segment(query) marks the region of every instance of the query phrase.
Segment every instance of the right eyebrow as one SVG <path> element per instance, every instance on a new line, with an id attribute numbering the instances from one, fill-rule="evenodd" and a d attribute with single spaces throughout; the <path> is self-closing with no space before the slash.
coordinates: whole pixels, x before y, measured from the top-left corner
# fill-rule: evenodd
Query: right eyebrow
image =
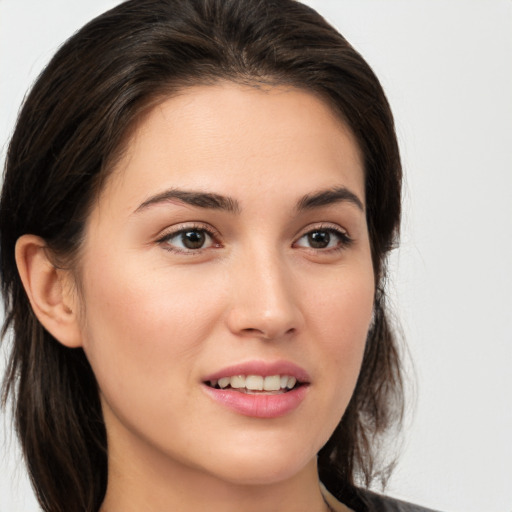
<path id="1" fill-rule="evenodd" d="M 198 191 L 192 191 L 173 188 L 153 196 L 146 200 L 138 206 L 134 213 L 137 213 L 157 204 L 168 202 L 176 199 L 182 202 L 196 207 L 208 209 L 223 210 L 232 213 L 240 213 L 240 207 L 239 202 L 230 197 L 217 194 Z"/>
<path id="2" fill-rule="evenodd" d="M 297 207 L 298 211 L 309 210 L 342 202 L 347 202 L 354 205 L 363 212 L 365 211 L 364 205 L 361 199 L 353 192 L 344 186 L 340 186 L 331 189 L 321 190 L 313 194 L 309 194 L 305 196 L 298 202 Z"/>

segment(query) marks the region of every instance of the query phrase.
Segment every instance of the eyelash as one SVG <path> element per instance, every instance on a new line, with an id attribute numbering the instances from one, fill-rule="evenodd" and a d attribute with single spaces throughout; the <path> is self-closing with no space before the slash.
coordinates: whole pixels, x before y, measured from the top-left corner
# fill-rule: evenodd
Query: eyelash
<path id="1" fill-rule="evenodd" d="M 158 244 L 162 245 L 164 249 L 170 252 L 187 255 L 195 255 L 211 248 L 211 247 L 204 248 L 202 247 L 195 249 L 182 249 L 174 247 L 169 243 L 170 240 L 186 233 L 193 232 L 204 233 L 212 239 L 212 245 L 215 249 L 222 246 L 218 240 L 221 234 L 204 225 L 199 225 L 195 224 L 195 225 L 184 226 L 164 234 L 157 240 Z"/>
<path id="2" fill-rule="evenodd" d="M 164 249 L 170 252 L 187 255 L 197 255 L 208 249 L 223 247 L 219 240 L 221 234 L 204 225 L 195 224 L 193 225 L 180 227 L 162 235 L 157 241 Z M 335 253 L 343 250 L 347 248 L 353 243 L 353 239 L 344 231 L 337 227 L 330 225 L 320 225 L 311 228 L 301 234 L 291 246 L 302 247 L 297 245 L 300 240 L 316 232 L 321 232 L 329 234 L 329 236 L 333 235 L 338 238 L 338 242 L 335 247 L 327 248 L 304 247 L 305 249 L 316 252 L 324 253 Z M 199 247 L 196 249 L 189 248 L 181 249 L 171 245 L 169 241 L 186 233 L 192 233 L 190 232 L 205 233 L 212 241 L 212 245 L 208 247 Z M 328 244 L 332 241 L 329 239 Z"/>
<path id="3" fill-rule="evenodd" d="M 347 232 L 336 226 L 331 225 L 321 224 L 313 227 L 304 232 L 299 238 L 297 238 L 293 245 L 295 245 L 303 238 L 316 232 L 321 232 L 329 234 L 329 237 L 333 235 L 338 238 L 338 242 L 335 247 L 327 248 L 312 248 L 314 247 L 305 248 L 312 251 L 330 254 L 331 253 L 335 253 L 343 250 L 349 247 L 353 243 L 353 239 L 349 236 Z"/>

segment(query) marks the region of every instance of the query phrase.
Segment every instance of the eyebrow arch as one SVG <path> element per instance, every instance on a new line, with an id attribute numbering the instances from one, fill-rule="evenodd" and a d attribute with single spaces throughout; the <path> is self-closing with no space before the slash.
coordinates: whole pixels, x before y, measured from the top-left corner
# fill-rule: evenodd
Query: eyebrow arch
<path id="1" fill-rule="evenodd" d="M 239 203 L 235 199 L 217 194 L 197 191 L 190 191 L 178 189 L 170 189 L 151 197 L 142 203 L 135 211 L 135 214 L 153 205 L 177 199 L 185 203 L 196 207 L 208 209 L 223 210 L 232 213 L 240 213 L 240 208 Z"/>
<path id="2" fill-rule="evenodd" d="M 364 207 L 362 202 L 357 195 L 345 187 L 338 187 L 326 190 L 322 190 L 313 194 L 307 194 L 297 202 L 297 210 L 300 211 L 308 210 L 341 202 L 348 202 L 353 204 L 359 208 L 360 210 L 364 212 Z"/>

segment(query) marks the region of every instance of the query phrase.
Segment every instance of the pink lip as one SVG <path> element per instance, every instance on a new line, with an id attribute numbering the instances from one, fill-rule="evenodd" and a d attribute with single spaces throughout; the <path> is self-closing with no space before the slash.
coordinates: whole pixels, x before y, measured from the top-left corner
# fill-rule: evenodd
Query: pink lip
<path id="1" fill-rule="evenodd" d="M 290 413 L 300 405 L 308 393 L 310 378 L 306 371 L 293 363 L 285 361 L 280 361 L 269 363 L 261 361 L 252 361 L 246 363 L 230 366 L 207 376 L 204 380 L 203 390 L 215 401 L 241 415 L 257 418 L 276 418 Z M 280 375 L 294 376 L 302 385 L 289 391 L 274 395 L 260 394 L 248 394 L 232 389 L 218 389 L 208 386 L 206 382 L 234 375 L 259 375 L 263 376 Z"/>

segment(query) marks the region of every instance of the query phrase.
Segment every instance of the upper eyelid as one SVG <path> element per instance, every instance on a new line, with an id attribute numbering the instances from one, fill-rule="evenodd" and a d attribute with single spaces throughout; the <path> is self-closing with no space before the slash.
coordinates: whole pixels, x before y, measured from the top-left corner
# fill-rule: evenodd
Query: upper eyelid
<path id="1" fill-rule="evenodd" d="M 213 248 L 217 248 L 222 245 L 218 242 L 219 238 L 213 228 L 203 225 L 199 225 L 195 224 L 191 225 L 187 225 L 184 223 L 180 226 L 174 226 L 160 232 L 160 233 L 156 238 L 155 243 L 163 247 L 164 250 L 179 255 L 198 256 L 208 250 Z M 201 247 L 196 249 L 182 248 L 178 247 L 171 243 L 168 243 L 170 238 L 174 238 L 187 231 L 204 231 L 211 239 L 212 246 L 208 247 Z"/>
<path id="2" fill-rule="evenodd" d="M 198 222 L 186 222 L 166 228 L 159 232 L 156 237 L 158 240 L 190 230 L 205 231 L 211 236 L 215 238 L 220 236 L 219 231 L 214 228 L 210 225 Z"/>
<path id="3" fill-rule="evenodd" d="M 329 230 L 336 231 L 349 238 L 352 238 L 347 229 L 343 227 L 336 223 L 326 222 L 321 222 L 317 223 L 311 224 L 300 230 L 297 234 L 294 239 L 297 240 L 312 231 L 319 230 Z"/>
<path id="4" fill-rule="evenodd" d="M 315 225 L 309 226 L 299 233 L 302 233 L 293 239 L 292 247 L 297 244 L 297 247 L 302 248 L 299 242 L 310 233 L 316 231 L 327 231 L 334 232 L 336 237 L 339 239 L 339 243 L 337 247 L 325 248 L 306 248 L 304 249 L 324 254 L 331 254 L 352 246 L 355 241 L 353 237 L 349 234 L 347 230 L 343 228 L 338 224 L 332 223 L 324 223 L 326 222 Z"/>

